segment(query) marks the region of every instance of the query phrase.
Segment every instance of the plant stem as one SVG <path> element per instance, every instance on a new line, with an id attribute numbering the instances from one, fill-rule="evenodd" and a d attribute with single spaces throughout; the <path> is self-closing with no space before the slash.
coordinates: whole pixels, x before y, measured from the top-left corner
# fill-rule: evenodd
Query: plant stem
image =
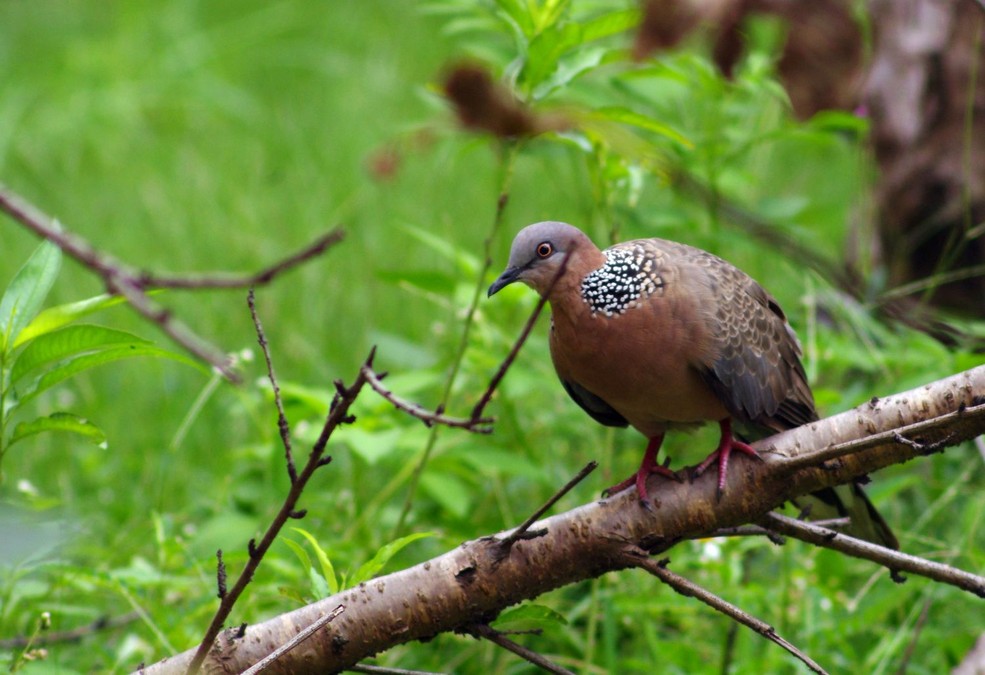
<path id="1" fill-rule="evenodd" d="M 501 163 L 501 174 L 494 218 L 490 232 L 484 243 L 484 260 L 477 276 L 476 283 L 468 310 L 464 320 L 462 334 L 447 377 L 438 410 L 445 409 L 449 400 L 469 343 L 469 339 L 475 315 L 484 290 L 487 274 L 492 265 L 492 249 L 502 223 L 512 181 L 519 144 L 514 141 L 503 141 L 500 147 L 506 155 Z M 393 533 L 392 539 L 401 536 L 416 495 L 422 473 L 430 459 L 441 427 L 436 425 L 431 428 L 425 448 L 411 477 L 407 495 Z"/>

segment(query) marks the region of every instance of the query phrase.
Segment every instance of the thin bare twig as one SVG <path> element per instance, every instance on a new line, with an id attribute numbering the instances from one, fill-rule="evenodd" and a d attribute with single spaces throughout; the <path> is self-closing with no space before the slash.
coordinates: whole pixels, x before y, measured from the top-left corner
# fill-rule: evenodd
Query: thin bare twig
<path id="1" fill-rule="evenodd" d="M 942 427 L 952 420 L 959 418 L 985 418 L 985 403 L 964 408 L 916 422 L 897 428 L 873 434 L 864 438 L 855 439 L 832 445 L 819 451 L 793 457 L 776 457 L 787 471 L 791 472 L 807 467 L 817 466 L 822 463 L 866 449 L 886 444 L 895 443 L 919 449 L 927 455 L 944 447 L 945 442 L 928 445 L 922 444 L 914 439 L 923 431 Z"/>
<path id="2" fill-rule="evenodd" d="M 268 378 L 271 384 L 278 416 L 278 427 L 285 453 L 285 459 L 289 478 L 292 484 L 297 481 L 297 471 L 293 456 L 290 428 L 286 415 L 279 385 L 274 370 L 268 343 L 260 320 L 256 310 L 254 289 L 251 287 L 246 298 L 257 336 L 258 342 L 264 356 L 267 368 Z"/>
<path id="3" fill-rule="evenodd" d="M 247 670 L 243 671 L 241 675 L 256 675 L 271 665 L 279 658 L 293 649 L 344 612 L 344 605 L 338 605 L 333 611 L 321 617 L 302 630 L 290 640 L 279 647 Z"/>
<path id="4" fill-rule="evenodd" d="M 265 285 L 281 274 L 302 264 L 322 254 L 329 248 L 343 240 L 345 232 L 338 227 L 321 235 L 308 245 L 255 273 L 242 275 L 223 273 L 213 273 L 202 275 L 161 275 L 143 271 L 137 278 L 143 288 L 164 288 L 190 290 L 227 289 L 238 289 Z"/>
<path id="5" fill-rule="evenodd" d="M 598 464 L 594 459 L 584 466 L 575 477 L 570 480 L 539 508 L 532 513 L 520 526 L 499 542 L 500 546 L 506 553 L 517 540 L 542 536 L 547 530 L 540 530 L 528 533 L 529 528 L 559 500 L 593 471 L 597 468 Z"/>
<path id="6" fill-rule="evenodd" d="M 264 671 L 282 656 L 296 647 L 333 621 L 345 610 L 345 605 L 340 605 L 316 621 L 276 649 L 265 656 L 250 667 L 243 671 L 241 675 L 255 675 Z"/>
<path id="7" fill-rule="evenodd" d="M 381 381 L 385 374 L 378 374 L 370 368 L 363 366 L 363 375 L 371 388 L 396 408 L 422 421 L 426 426 L 431 427 L 436 424 L 456 428 L 460 428 L 477 433 L 488 434 L 492 432 L 493 419 L 486 417 L 456 418 L 445 415 L 441 409 L 431 411 L 418 404 L 401 399 L 391 391 L 384 387 Z"/>
<path id="8" fill-rule="evenodd" d="M 780 646 L 807 665 L 812 671 L 822 674 L 826 672 L 823 668 L 795 646 L 777 634 L 774 628 L 769 625 L 685 578 L 667 569 L 668 559 L 656 561 L 641 549 L 632 549 L 626 552 L 627 561 L 633 566 L 642 568 L 668 585 L 678 593 L 687 597 L 693 597 L 740 623 L 750 628 L 762 636 Z"/>
<path id="9" fill-rule="evenodd" d="M 382 380 L 385 374 L 379 374 L 367 367 L 363 373 L 367 383 L 378 394 L 391 403 L 396 408 L 424 422 L 425 426 L 431 427 L 437 424 L 448 427 L 453 427 L 483 434 L 492 433 L 493 418 L 481 416 L 506 373 L 512 365 L 531 332 L 546 304 L 548 297 L 567 267 L 568 259 L 565 258 L 544 294 L 538 301 L 519 336 L 479 399 L 468 418 L 458 417 L 450 417 L 444 414 L 444 401 L 434 412 L 420 405 L 402 399 L 384 386 Z"/>
<path id="10" fill-rule="evenodd" d="M 348 410 L 366 383 L 362 370 L 350 387 L 345 387 L 341 381 L 335 381 L 337 392 L 319 437 L 313 446 L 307 462 L 293 483 L 281 507 L 258 544 L 253 539 L 248 543 L 249 557 L 245 566 L 234 585 L 222 599 L 214 617 L 188 668 L 189 675 L 194 675 L 201 666 L 236 602 L 251 580 L 262 559 L 286 523 L 291 519 L 302 518 L 306 512 L 296 508 L 305 487 L 316 470 L 331 461 L 331 457 L 324 454 L 329 438 L 338 426 L 353 422 L 354 418 L 348 414 Z M 375 350 L 371 352 L 364 364 L 371 368 Z"/>
<path id="11" fill-rule="evenodd" d="M 484 262 L 478 274 L 470 303 L 463 321 L 461 337 L 447 377 L 438 407 L 439 411 L 446 408 L 469 344 L 469 337 L 482 294 L 485 278 L 492 263 L 492 247 L 497 233 L 503 222 L 518 151 L 518 142 L 503 142 L 500 147 L 506 151 L 498 199 L 490 232 L 484 243 Z M 410 478 L 406 496 L 393 533 L 393 538 L 399 537 L 410 513 L 421 477 L 437 442 L 439 427 L 435 426 L 431 428 L 427 442 Z M 480 416 L 473 414 L 473 418 Z"/>
<path id="12" fill-rule="evenodd" d="M 225 597 L 227 593 L 227 572 L 223 558 L 223 553 L 221 548 L 216 550 L 217 566 L 216 576 L 217 578 L 217 596 L 220 600 Z"/>
<path id="13" fill-rule="evenodd" d="M 507 638 L 500 632 L 485 624 L 476 624 L 466 630 L 475 637 L 486 639 L 510 651 L 531 663 L 548 672 L 560 675 L 575 675 L 570 671 L 565 669 L 533 651 Z"/>
<path id="14" fill-rule="evenodd" d="M 75 234 L 66 231 L 52 218 L 24 199 L 0 185 L 0 209 L 43 238 L 58 246 L 63 252 L 100 276 L 109 292 L 121 295 L 141 316 L 155 324 L 173 341 L 187 352 L 218 369 L 227 379 L 236 382 L 239 378 L 231 367 L 231 360 L 219 349 L 198 335 L 175 317 L 171 312 L 149 297 L 148 290 L 155 288 L 195 289 L 218 288 L 241 288 L 268 283 L 281 273 L 314 257 L 342 239 L 343 232 L 337 229 L 324 235 L 308 246 L 255 274 L 238 276 L 221 274 L 182 277 L 154 275 L 146 272 L 137 272 L 114 257 L 93 247 L 89 242 Z"/>
<path id="15" fill-rule="evenodd" d="M 985 599 L 985 578 L 944 564 L 935 562 L 887 548 L 807 522 L 794 519 L 774 513 L 768 513 L 761 522 L 764 527 L 787 536 L 826 548 L 830 548 L 854 557 L 866 559 L 884 566 L 895 572 L 908 572 L 957 587 Z"/>
<path id="16" fill-rule="evenodd" d="M 539 299 L 535 307 L 510 351 L 491 380 L 486 390 L 472 411 L 472 419 L 480 416 L 491 399 L 493 394 L 508 370 L 514 362 L 519 352 L 531 333 L 554 288 L 566 270 L 569 258 L 565 257 L 562 261 L 560 267 L 544 293 Z"/>
<path id="17" fill-rule="evenodd" d="M 769 538 L 774 544 L 781 545 L 785 542 L 784 538 L 773 531 L 759 525 L 743 525 L 733 527 L 721 528 L 710 533 L 708 537 L 762 536 Z M 814 525 L 828 528 L 837 529 L 845 527 L 850 524 L 850 518 L 844 517 L 842 518 L 836 518 L 811 521 Z"/>

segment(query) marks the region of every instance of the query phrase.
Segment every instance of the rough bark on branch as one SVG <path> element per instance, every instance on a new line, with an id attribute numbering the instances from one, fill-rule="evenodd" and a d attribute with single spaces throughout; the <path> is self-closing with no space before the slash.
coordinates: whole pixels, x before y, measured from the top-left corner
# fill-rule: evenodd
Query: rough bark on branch
<path id="1" fill-rule="evenodd" d="M 543 537 L 515 542 L 507 551 L 498 543 L 507 533 L 474 540 L 427 562 L 371 581 L 247 629 L 241 638 L 234 637 L 236 630 L 222 633 L 204 665 L 205 672 L 242 672 L 339 604 L 346 606 L 344 614 L 270 667 L 270 673 L 317 673 L 337 671 L 394 646 L 492 620 L 502 609 L 556 588 L 629 566 L 627 551 L 639 547 L 658 554 L 676 543 L 727 527 L 760 521 L 766 513 L 791 499 L 985 434 L 985 365 L 882 400 L 875 399 L 852 410 L 758 442 L 766 462 L 737 462 L 730 473 L 725 496 L 717 502 L 714 475 L 707 474 L 691 483 L 676 484 L 655 477 L 652 487 L 661 504 L 652 513 L 640 507 L 633 490 L 540 521 L 536 526 L 547 530 Z M 193 655 L 191 650 L 143 669 L 147 673 L 183 673 Z M 838 444 L 872 438 L 873 443 L 855 442 L 845 447 Z"/>

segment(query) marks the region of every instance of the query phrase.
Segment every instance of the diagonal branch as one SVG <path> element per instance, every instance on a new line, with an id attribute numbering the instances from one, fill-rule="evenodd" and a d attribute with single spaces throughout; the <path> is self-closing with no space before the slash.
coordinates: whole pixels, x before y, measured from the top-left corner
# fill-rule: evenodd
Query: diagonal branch
<path id="1" fill-rule="evenodd" d="M 428 427 L 438 424 L 454 428 L 460 428 L 477 433 L 488 434 L 492 432 L 493 418 L 474 416 L 468 419 L 451 417 L 444 414 L 441 407 L 434 411 L 429 410 L 418 404 L 404 400 L 385 387 L 381 382 L 386 373 L 376 373 L 371 367 L 364 365 L 361 370 L 362 374 L 371 388 L 396 408 L 420 420 Z"/>
<path id="2" fill-rule="evenodd" d="M 305 511 L 297 509 L 298 503 L 307 484 L 317 469 L 327 464 L 332 459 L 325 452 L 329 438 L 340 425 L 351 423 L 355 419 L 347 412 L 367 382 L 360 372 L 352 386 L 346 387 L 340 381 L 336 382 L 337 392 L 318 438 L 313 446 L 306 463 L 291 485 L 290 489 L 280 509 L 266 530 L 259 543 L 251 539 L 248 546 L 249 556 L 246 564 L 232 588 L 221 596 L 220 604 L 201 642 L 189 663 L 186 671 L 192 675 L 200 668 L 212 649 L 221 655 L 222 645 L 216 639 L 236 602 L 252 579 L 264 556 L 288 520 L 304 517 Z M 242 632 L 231 634 L 227 630 L 223 638 L 231 642 L 244 638 Z M 371 352 L 364 365 L 371 367 L 374 354 Z M 305 625 L 313 623 L 316 616 Z M 325 612 L 335 611 L 326 608 Z"/>
<path id="3" fill-rule="evenodd" d="M 235 382 L 239 379 L 232 369 L 229 358 L 209 342 L 199 336 L 164 307 L 150 297 L 148 291 L 155 288 L 193 289 L 234 289 L 266 284 L 282 273 L 315 257 L 340 241 L 344 235 L 342 230 L 336 229 L 318 238 L 311 244 L 254 274 L 238 275 L 219 273 L 210 275 L 168 276 L 135 271 L 109 254 L 97 249 L 82 237 L 65 230 L 53 218 L 0 184 L 0 209 L 43 238 L 55 244 L 65 253 L 102 278 L 108 292 L 124 297 L 134 310 L 150 322 L 157 324 L 162 331 L 184 350 L 219 370 L 228 379 Z"/>
<path id="4" fill-rule="evenodd" d="M 670 559 L 656 560 L 647 556 L 643 550 L 627 551 L 627 556 L 638 566 L 659 579 L 678 593 L 687 597 L 693 597 L 741 624 L 748 627 L 760 635 L 782 647 L 805 664 L 814 672 L 823 674 L 827 672 L 806 654 L 785 639 L 778 635 L 773 627 L 685 578 L 671 571 L 666 567 Z"/>
<path id="5" fill-rule="evenodd" d="M 509 639 L 501 632 L 486 624 L 477 624 L 467 629 L 470 634 L 477 638 L 483 638 L 519 656 L 529 662 L 548 672 L 558 675 L 574 675 L 572 672 L 557 665 L 533 651 Z"/>
<path id="6" fill-rule="evenodd" d="M 979 596 L 985 599 L 985 578 L 943 564 L 876 545 L 808 522 L 800 521 L 775 513 L 768 513 L 761 524 L 769 530 L 822 547 L 836 550 L 851 556 L 866 559 L 884 566 L 897 573 L 907 572 L 951 585 Z"/>
<path id="7" fill-rule="evenodd" d="M 279 647 L 250 668 L 244 671 L 241 675 L 257 675 L 274 663 L 275 661 L 295 648 L 305 640 L 309 638 L 317 631 L 332 621 L 344 612 L 344 606 L 340 605 L 331 612 L 323 616 L 301 631 L 292 639 Z"/>
<path id="8" fill-rule="evenodd" d="M 741 469 L 729 473 L 727 488 L 720 502 L 716 496 L 716 477 L 708 473 L 688 484 L 654 480 L 651 490 L 660 490 L 661 507 L 652 512 L 640 508 L 633 489 L 542 520 L 532 527 L 547 531 L 543 536 L 515 542 L 505 557 L 499 543 L 509 532 L 470 541 L 428 561 L 377 579 L 249 628 L 252 641 L 239 640 L 225 655 L 224 668 L 241 670 L 265 656 L 266 645 L 281 644 L 301 628 L 340 603 L 346 606 L 345 620 L 331 624 L 279 661 L 279 667 L 299 673 L 338 671 L 396 645 L 487 622 L 505 608 L 562 586 L 640 564 L 627 558 L 626 551 L 635 547 L 656 555 L 680 542 L 727 528 L 762 522 L 769 512 L 794 498 L 944 449 L 940 441 L 953 445 L 985 434 L 985 365 L 903 393 L 899 393 L 757 443 L 765 461 L 741 463 Z M 790 471 L 785 463 L 797 457 L 822 454 L 827 447 L 934 419 L 906 443 L 886 437 L 880 445 L 855 451 L 829 462 Z M 148 673 L 182 672 L 192 656 L 186 652 L 144 669 Z"/>
<path id="9" fill-rule="evenodd" d="M 257 340 L 265 359 L 268 377 L 273 392 L 275 405 L 278 415 L 278 427 L 281 439 L 285 452 L 285 460 L 289 478 L 292 484 L 297 481 L 297 472 L 292 450 L 290 426 L 283 403 L 280 387 L 275 374 L 268 342 L 256 309 L 254 288 L 250 288 L 247 298 L 248 305 L 257 336 Z"/>

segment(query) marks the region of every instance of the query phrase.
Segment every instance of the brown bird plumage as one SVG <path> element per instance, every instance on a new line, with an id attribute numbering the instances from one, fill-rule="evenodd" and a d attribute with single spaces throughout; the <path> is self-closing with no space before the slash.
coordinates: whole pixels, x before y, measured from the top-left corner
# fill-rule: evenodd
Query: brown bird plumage
<path id="1" fill-rule="evenodd" d="M 550 341 L 552 359 L 565 390 L 594 420 L 609 426 L 632 426 L 650 440 L 637 474 L 609 490 L 615 492 L 635 483 L 640 499 L 649 507 L 646 479 L 652 473 L 676 476 L 655 460 L 666 431 L 717 420 L 722 432 L 718 448 L 697 468 L 698 474 L 717 461 L 720 493 L 724 488 L 729 458 L 733 451 L 758 457 L 752 448 L 732 435 L 732 419 L 761 436 L 817 420 L 813 398 L 800 358 L 800 345 L 776 301 L 751 277 L 717 256 L 687 245 L 655 238 L 629 241 L 602 251 L 579 229 L 557 221 L 529 225 L 515 236 L 506 270 L 489 288 L 489 295 L 518 280 L 549 299 L 552 310 Z M 856 484 L 843 495 L 825 489 L 815 496 L 852 519 L 855 534 L 896 548 L 896 539 Z"/>

